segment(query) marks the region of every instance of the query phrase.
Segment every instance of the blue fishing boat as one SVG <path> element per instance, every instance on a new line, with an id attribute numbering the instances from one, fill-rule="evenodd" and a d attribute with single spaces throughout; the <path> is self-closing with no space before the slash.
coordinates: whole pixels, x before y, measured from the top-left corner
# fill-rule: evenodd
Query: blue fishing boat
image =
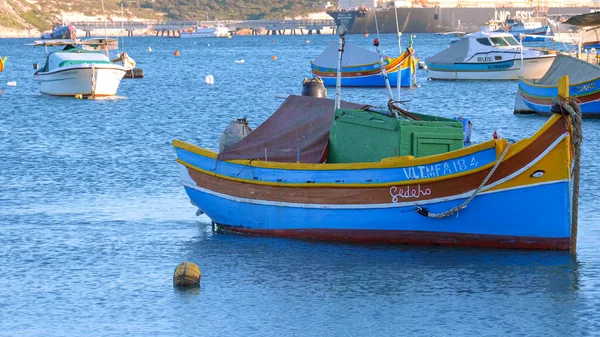
<path id="1" fill-rule="evenodd" d="M 76 29 L 73 25 L 69 24 L 67 25 L 63 25 L 57 22 L 53 28 L 52 32 L 42 34 L 41 37 L 43 39 L 68 39 L 72 40 L 76 39 Z"/>
<path id="2" fill-rule="evenodd" d="M 580 107 L 583 117 L 600 117 L 600 67 L 574 57 L 563 55 L 558 55 L 546 75 L 538 81 L 528 81 L 523 79 L 519 79 L 518 91 L 516 96 L 515 109 L 515 114 L 533 114 L 548 115 L 552 113 L 551 110 L 553 99 L 558 95 L 558 79 L 564 76 L 568 75 L 572 83 L 569 88 L 570 96 L 577 99 L 580 103 Z"/>
<path id="3" fill-rule="evenodd" d="M 387 84 L 381 71 L 381 65 L 378 53 L 353 45 L 347 44 L 345 48 L 342 70 L 342 79 L 341 85 L 345 87 L 383 87 Z M 385 70 L 389 79 L 389 83 L 393 86 L 397 86 L 398 76 L 400 76 L 400 83 L 401 87 L 407 87 L 416 86 L 416 61 L 414 55 L 414 48 L 408 47 L 399 57 L 395 58 L 385 57 L 383 62 Z M 311 69 L 313 76 L 321 78 L 325 86 L 336 86 L 337 70 L 337 56 L 339 46 L 335 43 L 330 43 L 321 55 L 311 62 Z"/>
<path id="4" fill-rule="evenodd" d="M 500 29 L 513 35 L 516 39 L 524 42 L 541 41 L 545 41 L 547 37 L 552 34 L 552 32 L 549 25 L 542 25 L 541 18 L 531 18 L 527 19 L 517 18 L 507 18 L 500 27 Z"/>
<path id="5" fill-rule="evenodd" d="M 443 245 L 539 249 L 568 249 L 574 247 L 577 204 L 573 198 L 578 196 L 580 121 L 574 105 L 563 95 L 563 106 L 573 111 L 573 123 L 567 114 L 553 114 L 543 126 L 530 137 L 515 143 L 502 139 L 493 139 L 467 147 L 463 146 L 463 125 L 460 121 L 410 112 L 396 105 L 392 98 L 384 108 L 341 101 L 339 86 L 334 100 L 303 96 L 290 96 L 271 117 L 248 135 L 245 123 L 239 123 L 245 136 L 217 153 L 180 140 L 174 140 L 182 183 L 193 204 L 199 208 L 197 214 L 205 213 L 219 229 L 239 233 L 295 238 L 374 243 Z M 344 50 L 343 32 L 339 50 Z"/>

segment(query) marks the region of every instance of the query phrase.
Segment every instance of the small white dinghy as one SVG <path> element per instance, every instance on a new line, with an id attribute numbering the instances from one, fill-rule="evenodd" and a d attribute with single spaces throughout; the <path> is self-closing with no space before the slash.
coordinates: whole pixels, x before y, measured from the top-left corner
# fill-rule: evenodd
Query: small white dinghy
<path id="1" fill-rule="evenodd" d="M 57 46 L 64 45 L 64 49 L 52 52 L 47 55 L 45 66 L 38 70 L 35 74 L 35 78 L 40 84 L 40 92 L 45 94 L 59 96 L 112 96 L 116 94 L 121 80 L 125 74 L 126 70 L 122 65 L 115 64 L 102 52 L 86 50 L 77 46 L 77 42 L 54 42 L 50 44 L 46 43 L 33 45 Z"/>
<path id="2" fill-rule="evenodd" d="M 511 34 L 502 32 L 476 32 L 464 36 L 459 40 L 451 44 L 448 48 L 433 56 L 426 59 L 426 64 L 429 78 L 433 79 L 454 80 L 515 80 L 520 76 L 526 79 L 538 79 L 544 76 L 551 65 L 556 55 L 543 51 L 523 47 Z"/>

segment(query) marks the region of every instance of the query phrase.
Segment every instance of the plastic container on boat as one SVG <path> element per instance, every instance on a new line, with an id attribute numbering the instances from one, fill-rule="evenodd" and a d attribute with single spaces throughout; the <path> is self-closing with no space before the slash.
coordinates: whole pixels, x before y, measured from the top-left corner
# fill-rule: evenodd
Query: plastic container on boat
<path id="1" fill-rule="evenodd" d="M 336 163 L 377 162 L 385 158 L 411 155 L 415 157 L 421 157 L 438 154 L 461 149 L 463 145 L 464 134 L 462 122 L 455 120 L 439 118 L 434 121 L 425 119 L 419 121 L 386 116 L 376 112 L 360 110 L 337 110 L 330 130 L 327 163 Z"/>

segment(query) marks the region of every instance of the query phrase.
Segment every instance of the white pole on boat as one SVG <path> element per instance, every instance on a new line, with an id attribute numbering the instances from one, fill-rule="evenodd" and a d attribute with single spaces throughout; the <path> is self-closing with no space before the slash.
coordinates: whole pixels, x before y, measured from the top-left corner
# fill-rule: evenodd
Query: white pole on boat
<path id="1" fill-rule="evenodd" d="M 392 91 L 387 74 L 382 54 L 379 45 L 380 40 L 379 39 L 379 33 L 376 10 L 374 10 L 374 15 L 376 27 L 377 39 L 375 39 L 374 44 L 376 48 L 376 50 L 379 56 L 380 62 L 381 73 L 383 76 L 385 81 L 386 87 L 388 94 L 390 100 L 394 100 Z"/>
<path id="2" fill-rule="evenodd" d="M 399 24 L 398 19 L 397 8 L 395 4 L 394 3 L 394 8 L 396 24 L 397 28 L 397 43 L 398 41 L 399 58 L 402 54 L 402 50 L 401 37 L 402 34 L 399 29 Z M 400 100 L 401 90 L 401 65 L 398 65 L 397 87 L 397 99 Z"/>
<path id="3" fill-rule="evenodd" d="M 522 34 L 520 34 L 520 56 L 522 73 L 522 77 L 525 78 L 524 60 L 523 49 L 523 39 L 524 35 Z"/>
<path id="4" fill-rule="evenodd" d="M 106 17 L 104 5 L 104 0 L 101 1 L 102 5 L 102 8 L 104 20 L 103 21 L 105 36 L 106 55 L 110 58 L 109 54 L 108 45 L 107 27 L 106 24 Z"/>
<path id="5" fill-rule="evenodd" d="M 580 33 L 578 45 L 578 49 L 577 58 L 580 59 L 581 59 L 582 48 L 583 34 L 583 29 L 580 29 L 579 31 Z"/>
<path id="6" fill-rule="evenodd" d="M 124 52 L 124 15 L 123 2 L 121 2 L 121 35 L 122 39 L 121 44 L 121 52 Z"/>
<path id="7" fill-rule="evenodd" d="M 334 112 L 341 107 L 341 86 L 342 64 L 342 59 L 344 50 L 345 42 L 345 36 L 347 32 L 347 28 L 344 24 L 340 24 L 337 28 L 338 33 L 340 37 L 340 43 L 339 54 L 337 74 L 336 87 L 336 98 L 334 106 Z"/>

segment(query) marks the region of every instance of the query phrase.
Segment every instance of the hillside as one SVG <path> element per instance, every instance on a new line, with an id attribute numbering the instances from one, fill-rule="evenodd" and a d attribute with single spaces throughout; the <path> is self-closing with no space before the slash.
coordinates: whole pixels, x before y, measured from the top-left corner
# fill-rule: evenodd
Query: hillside
<path id="1" fill-rule="evenodd" d="M 119 20 L 121 15 L 121 3 L 123 3 L 124 15 L 127 19 L 175 19 L 198 20 L 257 19 L 280 19 L 300 16 L 313 12 L 323 10 L 323 1 L 319 0 L 122 0 L 104 0 L 105 12 L 109 19 Z M 49 30 L 55 21 L 63 21 L 102 20 L 102 5 L 101 0 L 0 0 L 0 36 L 36 36 L 41 31 Z"/>
<path id="2" fill-rule="evenodd" d="M 232 19 L 281 19 L 285 17 L 293 17 L 306 14 L 317 11 L 322 11 L 325 1 L 319 0 L 139 0 L 139 5 L 142 8 L 150 8 L 166 14 L 169 18 L 178 19 L 189 19 L 212 20 L 217 19 L 221 20 Z M 137 7 L 138 3 L 131 2 L 130 5 Z"/>

